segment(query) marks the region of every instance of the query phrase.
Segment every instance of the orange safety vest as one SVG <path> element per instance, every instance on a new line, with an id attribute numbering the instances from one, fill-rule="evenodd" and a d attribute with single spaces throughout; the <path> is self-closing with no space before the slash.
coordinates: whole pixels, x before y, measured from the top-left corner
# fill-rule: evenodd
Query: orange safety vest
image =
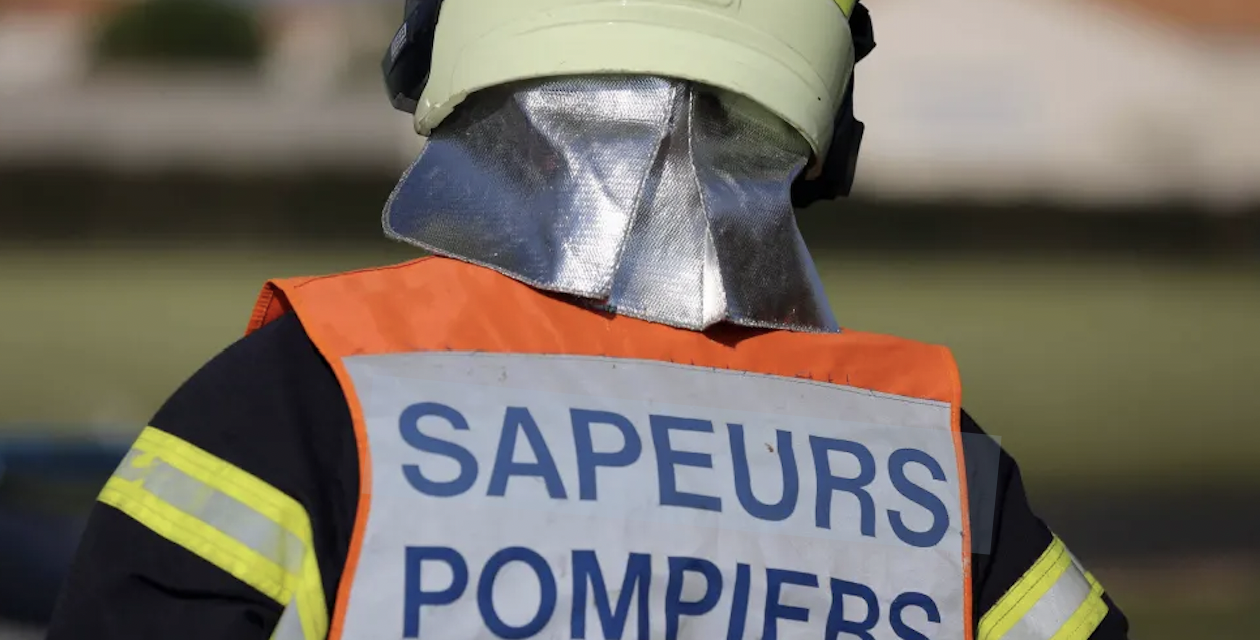
<path id="1" fill-rule="evenodd" d="M 971 639 L 970 532 L 960 429 L 960 384 L 948 349 L 854 330 L 822 335 L 721 326 L 702 334 L 588 309 L 480 267 L 445 258 L 425 258 L 403 264 L 330 276 L 279 280 L 266 284 L 250 320 L 250 332 L 293 310 L 337 376 L 351 410 L 359 453 L 361 494 L 352 540 L 331 623 L 330 638 L 409 637 L 488 638 L 569 637 L 818 637 Z"/>

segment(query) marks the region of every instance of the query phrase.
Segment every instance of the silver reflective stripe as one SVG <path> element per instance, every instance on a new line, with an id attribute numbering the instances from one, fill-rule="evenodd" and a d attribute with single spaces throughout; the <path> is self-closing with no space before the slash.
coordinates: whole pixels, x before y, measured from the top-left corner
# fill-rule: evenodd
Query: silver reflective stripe
<path id="1" fill-rule="evenodd" d="M 301 618 L 298 605 L 295 598 L 286 607 L 278 622 L 277 626 L 271 636 L 271 640 L 305 640 L 304 632 L 301 625 Z"/>
<path id="2" fill-rule="evenodd" d="M 1091 595 L 1091 585 L 1084 572 L 1073 557 L 1073 562 L 1034 605 L 1007 633 L 1002 636 L 1000 640 L 1048 640 L 1056 635 Z"/>
<path id="3" fill-rule="evenodd" d="M 191 552 L 285 606 L 274 636 L 286 640 L 321 640 L 328 632 L 328 616 L 307 514 L 300 503 L 252 475 L 176 437 L 150 426 L 145 428 L 101 492 L 99 502 L 114 507 L 165 538 Z"/>
<path id="4" fill-rule="evenodd" d="M 294 575 L 301 575 L 302 562 L 306 549 L 300 539 L 275 522 L 246 505 L 188 475 L 159 458 L 154 458 L 148 466 L 134 466 L 135 459 L 141 452 L 131 450 L 113 476 L 128 481 L 142 481 L 144 490 L 172 506 L 228 535 Z"/>

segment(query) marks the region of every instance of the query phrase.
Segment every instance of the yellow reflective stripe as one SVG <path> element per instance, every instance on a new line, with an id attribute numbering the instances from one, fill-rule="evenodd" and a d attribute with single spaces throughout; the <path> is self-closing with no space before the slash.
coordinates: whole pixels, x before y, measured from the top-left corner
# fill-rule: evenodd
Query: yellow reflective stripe
<path id="1" fill-rule="evenodd" d="M 1102 599 L 1104 590 L 1091 573 L 1084 574 L 1090 585 L 1090 593 L 1086 599 L 1054 636 L 1049 640 L 1087 640 L 1102 622 L 1108 611 L 1107 603 Z"/>
<path id="2" fill-rule="evenodd" d="M 852 15 L 853 9 L 857 2 L 857 0 L 835 0 L 836 3 L 847 17 Z"/>
<path id="3" fill-rule="evenodd" d="M 163 537 L 181 546 L 227 572 L 271 598 L 279 600 L 293 593 L 296 579 L 261 555 L 211 526 L 184 513 L 147 493 L 139 486 L 111 477 L 99 497 L 99 501 L 114 507 Z"/>
<path id="4" fill-rule="evenodd" d="M 164 537 L 185 548 L 287 607 L 275 637 L 303 637 L 307 640 L 324 639 L 328 629 L 328 614 L 308 517 L 303 507 L 296 501 L 252 475 L 180 439 L 152 427 L 146 427 L 100 495 L 100 501 L 113 506 Z M 293 634 L 294 626 L 300 626 L 300 636 Z M 291 624 L 295 615 L 299 625 Z"/>
<path id="5" fill-rule="evenodd" d="M 1050 545 L 1023 575 L 981 619 L 976 640 L 1049 640 L 1067 631 L 1083 628 L 1081 621 L 1088 619 L 1097 608 L 1092 601 L 1101 602 L 1101 589 L 1093 577 L 1081 571 L 1057 534 Z M 1091 593 L 1095 590 L 1100 592 L 1096 597 Z"/>

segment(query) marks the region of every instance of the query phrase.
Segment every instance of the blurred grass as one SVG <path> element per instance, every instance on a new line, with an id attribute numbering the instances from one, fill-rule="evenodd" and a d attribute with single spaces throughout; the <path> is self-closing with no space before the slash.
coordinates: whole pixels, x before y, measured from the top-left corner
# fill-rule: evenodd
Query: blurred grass
<path id="1" fill-rule="evenodd" d="M 1096 567 L 1094 572 L 1130 621 L 1130 637 L 1136 640 L 1177 640 L 1188 638 L 1199 640 L 1252 640 L 1260 637 L 1260 619 L 1254 613 L 1260 609 L 1260 575 L 1256 558 L 1241 557 L 1193 558 L 1168 558 L 1162 562 L 1126 567 Z"/>
<path id="2" fill-rule="evenodd" d="M 1114 485 L 1193 482 L 1260 485 L 1260 395 L 1254 388 L 1260 372 L 1260 272 L 1254 265 L 1162 264 L 1151 261 L 929 257 L 894 254 L 845 258 L 823 255 L 818 263 L 842 325 L 942 343 L 953 348 L 962 369 L 967 409 L 1018 458 L 1032 481 L 1085 490 L 1103 480 Z M 136 431 L 170 392 L 215 353 L 240 336 L 261 283 L 269 277 L 322 273 L 407 259 L 410 248 L 383 243 L 370 249 L 322 250 L 227 248 L 165 249 L 0 247 L 0 349 L 0 424 L 81 425 Z"/>
<path id="3" fill-rule="evenodd" d="M 1260 397 L 1253 382 L 1260 376 L 1260 271 L 1255 264 L 1179 264 L 1133 259 L 896 259 L 843 260 L 823 258 L 819 267 L 842 325 L 945 344 L 953 349 L 962 373 L 965 406 L 977 421 L 1019 459 L 1027 475 L 1067 489 L 1086 489 L 1103 480 L 1113 487 L 1187 483 L 1260 485 Z"/>
<path id="4" fill-rule="evenodd" d="M 1126 603 L 1122 601 L 1119 605 L 1130 621 L 1131 638 L 1143 640 L 1254 640 L 1260 636 L 1260 622 L 1255 615 L 1256 607 L 1260 606 L 1260 599 L 1254 599 L 1248 604 L 1209 605 L 1186 605 L 1165 599 L 1131 600 Z M 1176 585 L 1167 585 L 1172 590 L 1176 590 Z"/>

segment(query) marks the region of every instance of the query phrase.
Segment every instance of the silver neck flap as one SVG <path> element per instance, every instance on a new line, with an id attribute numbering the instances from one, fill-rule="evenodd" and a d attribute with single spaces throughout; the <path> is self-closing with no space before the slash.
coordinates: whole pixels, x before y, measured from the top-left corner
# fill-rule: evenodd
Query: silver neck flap
<path id="1" fill-rule="evenodd" d="M 808 145 L 792 128 L 750 101 L 689 82 L 642 76 L 579 76 L 496 87 L 473 95 L 438 129 L 392 193 L 383 213 L 386 235 L 439 254 L 488 267 L 539 289 L 574 295 L 613 312 L 686 329 L 702 330 L 722 321 L 748 326 L 815 332 L 839 331 L 791 208 L 790 187 L 811 156 Z"/>

